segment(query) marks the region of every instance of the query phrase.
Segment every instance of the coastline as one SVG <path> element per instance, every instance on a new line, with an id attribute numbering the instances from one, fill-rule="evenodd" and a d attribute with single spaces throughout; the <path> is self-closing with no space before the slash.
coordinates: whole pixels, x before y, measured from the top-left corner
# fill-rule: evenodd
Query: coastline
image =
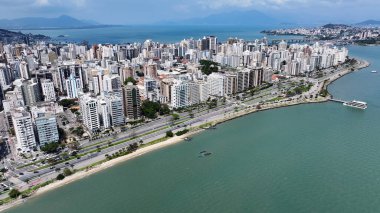
<path id="1" fill-rule="evenodd" d="M 52 183 L 40 188 L 32 193 L 31 196 L 26 199 L 20 198 L 14 201 L 1 206 L 0 207 L 0 212 L 16 206 L 21 204 L 27 201 L 28 199 L 36 197 L 42 194 L 53 190 L 89 176 L 96 173 L 124 162 L 128 160 L 136 158 L 150 152 L 172 145 L 182 142 L 185 138 L 197 133 L 201 131 L 201 129 L 194 131 L 190 132 L 181 136 L 177 136 L 168 139 L 162 142 L 147 146 L 137 150 L 134 152 L 124 156 L 107 161 L 99 165 L 93 167 L 88 170 L 79 171 L 70 176 L 66 177 L 62 180 L 58 181 L 55 181 Z"/>
<path id="2" fill-rule="evenodd" d="M 155 144 L 149 145 L 139 149 L 134 152 L 124 156 L 106 161 L 87 170 L 79 171 L 70 176 L 69 176 L 62 180 L 51 183 L 36 190 L 26 199 L 19 198 L 10 202 L 0 206 L 0 212 L 1 212 L 21 204 L 42 194 L 53 190 L 71 183 L 75 181 L 80 180 L 98 172 L 135 158 L 147 153 L 158 150 L 165 147 L 183 142 L 185 138 L 201 132 L 205 130 L 201 125 L 191 128 L 191 131 L 181 136 L 176 136 Z M 248 107 L 239 111 L 231 113 L 228 116 L 224 115 L 223 118 L 217 118 L 214 120 L 207 122 L 213 125 L 220 124 L 252 113 L 274 109 L 305 104 L 319 103 L 328 102 L 332 96 L 328 95 L 325 97 L 319 97 L 316 99 L 296 100 L 289 102 L 263 104 L 259 109 L 255 107 Z M 369 66 L 369 62 L 361 59 L 357 59 L 358 63 L 335 74 L 318 87 L 317 93 L 320 93 L 322 89 L 326 89 L 330 84 L 342 77 L 353 72 L 360 70 Z M 354 70 L 350 69 L 354 66 Z"/>

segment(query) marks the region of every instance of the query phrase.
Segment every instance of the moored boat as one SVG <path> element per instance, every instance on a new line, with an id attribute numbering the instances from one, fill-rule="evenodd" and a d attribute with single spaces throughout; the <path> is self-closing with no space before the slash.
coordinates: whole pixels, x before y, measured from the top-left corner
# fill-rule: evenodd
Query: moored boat
<path id="1" fill-rule="evenodd" d="M 361 109 L 367 109 L 367 103 L 365 102 L 353 100 L 353 101 L 348 102 L 344 102 L 343 105 L 345 106 Z"/>

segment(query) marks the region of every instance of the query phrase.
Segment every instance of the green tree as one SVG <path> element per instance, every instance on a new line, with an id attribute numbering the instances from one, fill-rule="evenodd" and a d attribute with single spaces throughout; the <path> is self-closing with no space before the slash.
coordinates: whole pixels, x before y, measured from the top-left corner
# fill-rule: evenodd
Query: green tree
<path id="1" fill-rule="evenodd" d="M 295 93 L 298 94 L 302 94 L 302 88 L 300 87 L 296 87 L 294 90 Z"/>
<path id="2" fill-rule="evenodd" d="M 59 101 L 59 105 L 63 106 L 64 107 L 68 108 L 72 106 L 76 105 L 76 99 L 61 99 L 63 100 Z"/>
<path id="3" fill-rule="evenodd" d="M 157 113 L 160 109 L 160 103 L 156 102 L 148 101 L 150 100 L 147 100 L 143 101 L 141 106 L 142 114 L 146 117 L 152 119 L 156 118 L 157 117 Z"/>
<path id="4" fill-rule="evenodd" d="M 200 60 L 201 70 L 204 74 L 209 75 L 213 72 L 218 72 L 218 68 L 219 64 L 215 62 L 208 60 Z"/>
<path id="5" fill-rule="evenodd" d="M 137 150 L 138 148 L 138 144 L 136 143 L 132 143 L 134 144 L 130 144 L 127 149 L 129 152 L 132 152 Z"/>
<path id="6" fill-rule="evenodd" d="M 173 113 L 172 115 L 172 119 L 175 120 L 179 120 L 180 118 L 181 117 L 177 114 Z"/>
<path id="7" fill-rule="evenodd" d="M 20 196 L 21 195 L 20 191 L 19 191 L 16 189 L 12 189 L 9 193 L 8 195 L 10 195 L 8 196 L 14 199 Z"/>
<path id="8" fill-rule="evenodd" d="M 71 133 L 74 133 L 78 136 L 82 136 L 83 135 L 85 131 L 84 132 L 83 127 L 80 126 L 75 129 L 71 131 L 73 132 Z"/>
<path id="9" fill-rule="evenodd" d="M 250 95 L 253 96 L 254 96 L 255 92 L 255 90 L 253 89 L 250 90 Z"/>
<path id="10" fill-rule="evenodd" d="M 60 145 L 61 144 L 54 142 L 50 143 L 49 143 L 45 145 L 42 147 L 41 148 L 42 151 L 48 153 L 53 153 L 57 152 L 58 149 Z"/>
<path id="11" fill-rule="evenodd" d="M 325 97 L 328 95 L 328 91 L 325 89 L 323 89 L 320 94 L 320 96 Z"/>
<path id="12" fill-rule="evenodd" d="M 65 177 L 72 175 L 73 173 L 69 168 L 65 168 L 63 171 L 64 176 L 67 176 Z"/>
<path id="13" fill-rule="evenodd" d="M 159 113 L 161 115 L 166 115 L 170 113 L 170 110 L 167 104 L 161 104 L 157 102 L 153 102 L 148 100 L 146 100 L 142 102 L 141 109 L 143 115 L 148 118 L 152 119 L 157 118 L 157 114 Z"/>
<path id="14" fill-rule="evenodd" d="M 190 131 L 187 129 L 182 130 L 175 133 L 177 134 L 175 135 L 180 136 L 185 134 Z"/>
<path id="15" fill-rule="evenodd" d="M 290 97 L 295 95 L 296 94 L 292 91 L 287 91 L 286 93 L 287 97 Z"/>
<path id="16" fill-rule="evenodd" d="M 58 174 L 56 178 L 56 180 L 62 180 L 66 177 L 62 174 Z"/>
<path id="17" fill-rule="evenodd" d="M 124 82 L 125 86 L 126 85 L 130 82 L 134 85 L 138 84 L 137 83 L 137 81 L 132 77 L 128 77 Z"/>
<path id="18" fill-rule="evenodd" d="M 173 137 L 174 135 L 175 134 L 171 131 L 167 131 L 166 133 L 166 137 Z"/>
<path id="19" fill-rule="evenodd" d="M 160 115 L 165 115 L 170 114 L 170 110 L 168 105 L 166 104 L 161 104 L 160 106 L 160 110 L 159 111 Z"/>
<path id="20" fill-rule="evenodd" d="M 218 107 L 217 106 L 217 99 L 213 99 L 206 104 L 208 104 L 208 108 L 211 109 Z"/>

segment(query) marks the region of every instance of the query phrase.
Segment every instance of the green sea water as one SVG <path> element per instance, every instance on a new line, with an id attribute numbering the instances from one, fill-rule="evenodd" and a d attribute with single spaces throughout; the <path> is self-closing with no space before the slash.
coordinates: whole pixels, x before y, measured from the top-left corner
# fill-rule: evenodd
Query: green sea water
<path id="1" fill-rule="evenodd" d="M 380 212 L 380 74 L 372 74 L 371 70 L 380 70 L 380 47 L 350 47 L 351 55 L 365 59 L 372 63 L 371 67 L 348 75 L 333 83 L 328 89 L 337 98 L 347 100 L 356 99 L 368 102 L 368 109 L 363 111 L 346 107 L 332 102 L 317 104 L 302 105 L 256 113 L 219 125 L 216 130 L 209 130 L 195 136 L 191 142 L 185 142 L 147 154 L 58 189 L 29 200 L 23 204 L 5 212 L 14 213 L 31 213 L 52 212 L 56 213 L 147 212 L 283 212 Z M 198 157 L 203 149 L 213 153 L 208 157 Z"/>

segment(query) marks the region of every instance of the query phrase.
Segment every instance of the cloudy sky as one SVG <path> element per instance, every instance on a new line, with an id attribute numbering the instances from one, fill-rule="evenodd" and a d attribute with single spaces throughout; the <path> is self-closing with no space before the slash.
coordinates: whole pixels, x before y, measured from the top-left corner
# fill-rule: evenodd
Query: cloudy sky
<path id="1" fill-rule="evenodd" d="M 54 17 L 65 14 L 81 19 L 94 20 L 100 23 L 107 24 L 143 24 L 156 23 L 160 21 L 181 20 L 198 17 L 203 17 L 211 14 L 222 13 L 229 11 L 251 10 L 255 10 L 263 12 L 272 17 L 282 20 L 283 22 L 302 23 L 309 22 L 314 24 L 330 22 L 333 23 L 353 23 L 369 19 L 376 19 L 380 20 L 380 0 L 105 0 L 0 0 L 0 18 L 5 18 L 9 19 L 16 18 L 33 16 L 42 17 Z"/>

